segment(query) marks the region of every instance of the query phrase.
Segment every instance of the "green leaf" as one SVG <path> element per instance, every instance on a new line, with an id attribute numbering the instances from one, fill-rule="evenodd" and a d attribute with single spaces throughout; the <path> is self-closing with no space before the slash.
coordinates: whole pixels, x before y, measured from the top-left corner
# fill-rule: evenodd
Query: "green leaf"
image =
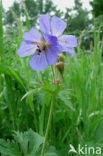
<path id="1" fill-rule="evenodd" d="M 26 98 L 26 97 L 35 93 L 36 93 L 40 92 L 42 88 L 37 88 L 39 89 L 34 89 L 27 92 L 21 99 L 21 101 Z"/>
<path id="2" fill-rule="evenodd" d="M 23 79 L 17 71 L 9 67 L 5 66 L 1 64 L 0 65 L 0 74 L 4 74 L 8 75 L 12 78 L 16 80 L 23 88 L 24 89 L 26 90 L 25 84 L 26 84 L 25 80 Z"/>
<path id="3" fill-rule="evenodd" d="M 26 21 L 26 25 L 28 30 L 30 29 L 30 24 L 28 14 L 26 7 L 26 5 L 24 10 L 25 12 Z"/>
<path id="4" fill-rule="evenodd" d="M 0 139 L 0 153 L 6 156 L 22 156 L 22 153 L 20 152 L 18 147 L 16 143 L 14 142 L 10 142 L 9 140 L 7 141 L 3 140 L 5 139 Z"/>
<path id="5" fill-rule="evenodd" d="M 20 147 L 24 154 L 28 154 L 28 156 L 33 156 L 38 150 L 40 146 L 44 141 L 44 137 L 41 136 L 37 133 L 36 133 L 30 129 L 29 131 L 23 133 L 17 132 L 15 132 L 14 139 L 19 143 Z"/>
<path id="6" fill-rule="evenodd" d="M 69 97 L 69 92 L 65 91 L 60 91 L 58 95 L 58 98 L 69 108 L 73 111 L 75 111 L 75 109 L 72 104 Z"/>
<path id="7" fill-rule="evenodd" d="M 22 133 L 18 132 L 14 132 L 14 140 L 12 141 L 5 141 L 4 139 L 0 139 L 0 153 L 4 156 L 23 156 L 21 155 L 28 156 L 37 156 L 37 154 L 36 154 L 39 150 L 41 143 L 42 145 L 44 141 L 44 137 L 41 136 L 30 129 L 29 131 Z"/>

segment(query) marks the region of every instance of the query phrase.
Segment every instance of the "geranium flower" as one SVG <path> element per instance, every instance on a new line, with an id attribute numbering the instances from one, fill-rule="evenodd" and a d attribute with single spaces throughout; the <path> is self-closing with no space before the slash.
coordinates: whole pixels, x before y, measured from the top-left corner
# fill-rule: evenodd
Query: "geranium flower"
<path id="1" fill-rule="evenodd" d="M 30 66 L 35 70 L 39 71 L 44 69 L 49 65 L 55 64 L 57 59 L 58 53 L 59 51 L 60 53 L 61 47 L 58 43 L 57 37 L 54 36 L 46 33 L 45 32 L 42 36 L 39 31 L 35 29 L 32 29 L 28 32 L 24 33 L 23 37 L 24 39 L 24 41 L 22 42 L 18 51 L 18 55 L 21 57 L 30 56 L 28 55 L 33 55 L 30 60 Z"/>
<path id="2" fill-rule="evenodd" d="M 40 28 L 43 33 L 42 35 L 38 30 L 32 28 L 29 32 L 24 33 L 23 37 L 24 39 L 24 41 L 22 42 L 18 51 L 18 55 L 21 57 L 30 56 L 28 55 L 33 55 L 30 60 L 30 66 L 35 70 L 39 71 L 44 69 L 49 65 L 55 64 L 57 59 L 58 53 L 62 51 L 64 52 L 64 51 L 68 53 L 72 56 L 74 56 L 74 53 L 72 49 L 70 49 L 77 46 L 77 41 L 75 36 L 69 35 L 62 35 L 67 25 L 64 21 L 59 18 L 55 16 L 50 20 L 50 19 L 49 15 L 45 14 L 47 15 L 41 15 L 40 18 Z"/>
<path id="3" fill-rule="evenodd" d="M 43 14 L 45 15 L 41 15 L 40 18 L 40 28 L 44 33 L 46 33 L 44 32 L 49 33 L 57 37 L 58 39 L 59 44 L 62 46 L 62 52 L 65 52 L 71 55 L 72 56 L 76 55 L 75 54 L 73 50 L 72 49 L 72 48 L 77 47 L 77 40 L 75 36 L 73 35 L 62 35 L 67 26 L 66 22 L 65 22 L 56 16 L 53 16 L 50 22 L 50 16 L 47 14 Z"/>

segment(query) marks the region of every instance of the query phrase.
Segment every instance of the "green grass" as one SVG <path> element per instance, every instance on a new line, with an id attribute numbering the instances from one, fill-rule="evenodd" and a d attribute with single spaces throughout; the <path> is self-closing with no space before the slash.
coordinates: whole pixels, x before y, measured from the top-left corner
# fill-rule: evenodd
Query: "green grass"
<path id="1" fill-rule="evenodd" d="M 102 103 L 103 99 L 103 67 L 101 53 L 102 53 L 101 49 L 103 48 L 97 46 L 97 34 L 94 35 L 95 38 L 94 53 L 86 54 L 82 50 L 78 51 L 74 58 L 69 57 L 66 53 L 65 57 L 66 65 L 65 64 L 64 81 L 59 88 L 59 92 L 55 103 L 55 107 L 52 124 L 49 137 L 49 143 L 54 146 L 59 150 L 64 149 L 68 149 L 71 142 L 76 148 L 79 143 L 83 145 L 86 144 L 95 146 L 99 143 L 102 148 L 103 137 L 102 132 L 103 128 L 102 123 L 103 125 L 103 107 Z M 22 59 L 18 57 L 15 50 L 15 62 L 10 64 L 0 66 L 0 80 L 1 84 L 0 91 L 0 124 L 1 122 L 0 130 L 0 134 L 1 138 L 12 138 L 12 130 L 18 130 L 23 132 L 31 128 L 39 134 L 44 136 L 46 128 L 47 121 L 51 98 L 51 94 L 52 88 L 48 85 L 51 85 L 50 79 L 52 79 L 52 75 L 49 67 L 45 70 L 41 72 L 37 72 L 30 69 L 29 64 L 28 58 L 22 60 Z M 21 98 L 27 93 L 28 96 L 25 96 L 21 102 Z M 12 55 L 7 62 L 11 61 Z M 18 66 L 15 66 L 17 60 Z M 28 68 L 29 72 L 25 73 Z M 57 72 L 58 77 L 61 76 Z M 10 57 L 11 50 L 9 54 Z M 68 69 L 70 70 L 68 73 Z"/>
<path id="2" fill-rule="evenodd" d="M 3 54 L 3 30 L 2 17 L 2 0 L 0 0 L 0 60 Z"/>
<path id="3" fill-rule="evenodd" d="M 68 156 L 69 144 L 75 145 L 76 149 L 78 144 L 92 146 L 100 146 L 103 150 L 103 60 L 102 56 L 103 42 L 101 39 L 101 44 L 99 44 L 99 34 L 94 31 L 94 50 L 89 50 L 88 54 L 86 50 L 82 50 L 80 46 L 77 49 L 76 55 L 73 59 L 65 53 L 65 61 L 64 82 L 61 80 L 60 85 L 56 91 L 57 97 L 56 96 L 55 106 L 54 110 L 52 123 L 48 139 L 47 151 L 51 151 L 58 154 L 54 156 Z M 3 51 L 2 51 L 2 47 L 1 43 L 0 53 L 3 52 L 3 56 L 4 62 L 0 64 L 0 138 L 5 139 L 14 139 L 16 143 L 20 142 L 13 137 L 14 131 L 18 131 L 22 132 L 28 131 L 30 128 L 37 133 L 42 136 L 46 135 L 45 134 L 49 112 L 51 100 L 51 96 L 53 91 L 52 77 L 51 68 L 49 67 L 45 70 L 41 72 L 37 72 L 31 69 L 29 65 L 29 58 L 20 58 L 17 54 L 17 50 L 22 40 L 23 29 L 21 21 L 17 27 L 18 33 L 18 37 L 15 32 L 13 33 L 14 37 L 13 41 L 8 38 L 8 34 L 5 34 L 6 38 L 4 44 Z M 0 8 L 0 43 L 4 42 L 3 41 L 2 20 L 1 6 Z M 29 24 L 27 12 L 26 11 L 27 29 L 30 29 Z M 1 144 L 6 144 L 4 140 L 3 142 L 4 143 L 0 142 L 0 152 L 5 151 L 1 148 Z M 10 145 L 8 142 L 7 146 L 11 149 L 12 143 Z M 57 78 L 61 77 L 57 71 Z M 19 136 L 20 141 L 22 140 L 22 136 Z M 54 149 L 56 148 L 58 152 Z M 24 142 L 26 143 L 26 139 Z M 8 154 L 4 154 L 4 156 Z"/>

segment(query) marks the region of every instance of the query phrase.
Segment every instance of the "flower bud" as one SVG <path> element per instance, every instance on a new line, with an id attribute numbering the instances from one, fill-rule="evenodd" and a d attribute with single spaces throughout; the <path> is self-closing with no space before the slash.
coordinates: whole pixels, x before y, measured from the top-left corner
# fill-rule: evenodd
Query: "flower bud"
<path id="1" fill-rule="evenodd" d="M 57 62 L 64 62 L 64 56 L 61 54 L 59 54 L 58 57 Z"/>
<path id="2" fill-rule="evenodd" d="M 56 65 L 56 67 L 61 74 L 63 74 L 64 70 L 64 62 L 57 62 Z"/>

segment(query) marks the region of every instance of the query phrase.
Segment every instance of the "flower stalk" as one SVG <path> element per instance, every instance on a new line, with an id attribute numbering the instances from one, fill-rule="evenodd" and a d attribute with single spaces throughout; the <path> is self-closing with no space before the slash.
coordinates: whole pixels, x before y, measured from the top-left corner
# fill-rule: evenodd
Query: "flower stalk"
<path id="1" fill-rule="evenodd" d="M 53 114 L 54 107 L 55 99 L 56 96 L 54 92 L 53 91 L 52 97 L 50 111 L 48 121 L 45 135 L 45 138 L 42 150 L 41 155 L 42 156 L 44 156 L 46 145 L 48 137 L 49 132 L 51 125 L 52 118 Z M 54 80 L 55 90 L 56 88 L 55 77 L 55 73 L 52 65 L 51 68 Z"/>
<path id="2" fill-rule="evenodd" d="M 56 90 L 56 77 L 55 79 L 56 75 L 55 77 L 55 72 L 52 65 L 51 66 L 51 67 L 53 78 L 54 83 L 55 87 Z"/>
<path id="3" fill-rule="evenodd" d="M 47 140 L 49 132 L 51 126 L 51 122 L 54 108 L 55 96 L 53 93 L 51 104 L 50 110 L 49 117 L 48 121 L 47 126 L 45 137 L 45 138 L 42 150 L 41 156 L 44 156 L 46 145 Z"/>

